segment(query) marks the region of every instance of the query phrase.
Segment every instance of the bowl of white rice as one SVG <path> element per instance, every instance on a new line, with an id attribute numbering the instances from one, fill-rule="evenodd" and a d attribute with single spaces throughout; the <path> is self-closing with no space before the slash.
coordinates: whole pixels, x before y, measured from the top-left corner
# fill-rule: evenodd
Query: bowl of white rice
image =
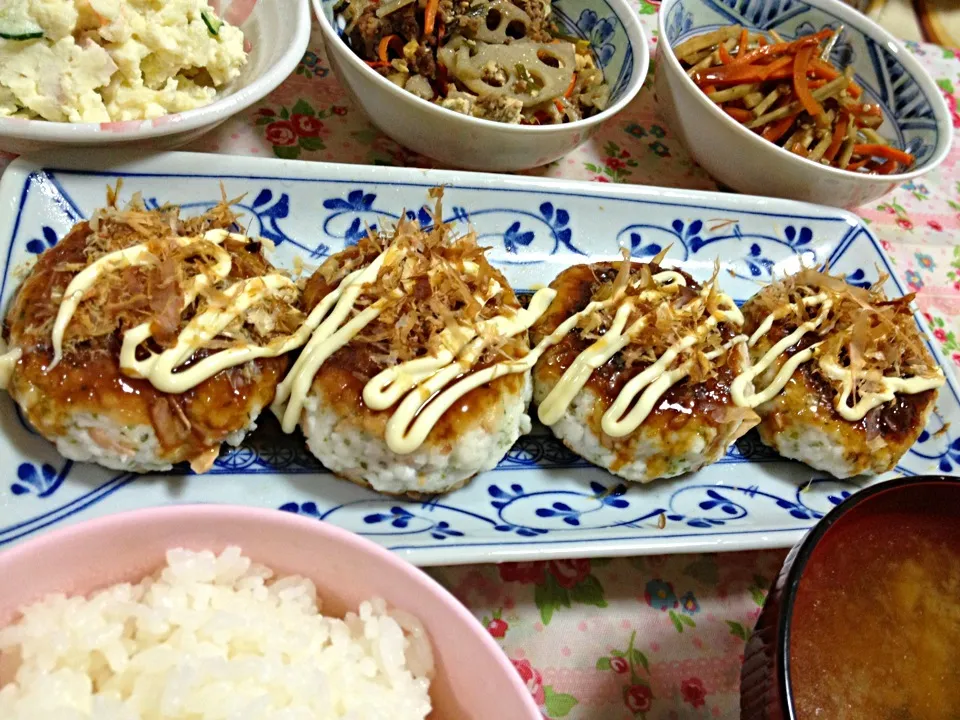
<path id="1" fill-rule="evenodd" d="M 488 633 L 457 600 L 427 575 L 365 539 L 327 524 L 281 512 L 226 506 L 206 505 L 159 508 L 109 516 L 43 535 L 0 554 L 0 717 L 4 720 L 181 720 L 334 720 L 436 720 L 537 719 L 541 716 L 517 673 Z"/>

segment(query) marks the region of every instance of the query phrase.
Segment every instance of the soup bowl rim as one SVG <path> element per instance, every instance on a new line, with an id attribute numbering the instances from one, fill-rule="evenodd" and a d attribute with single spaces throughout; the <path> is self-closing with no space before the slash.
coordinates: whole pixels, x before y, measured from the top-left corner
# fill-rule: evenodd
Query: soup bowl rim
<path id="1" fill-rule="evenodd" d="M 793 558 L 781 591 L 781 604 L 776 621 L 777 646 L 776 651 L 777 681 L 784 720 L 798 720 L 792 691 L 791 676 L 791 641 L 792 619 L 798 588 L 812 554 L 828 531 L 839 521 L 864 502 L 879 495 L 904 488 L 923 485 L 946 485 L 960 488 L 960 476 L 930 475 L 897 478 L 872 485 L 852 494 L 829 512 L 814 526 L 800 542 Z"/>

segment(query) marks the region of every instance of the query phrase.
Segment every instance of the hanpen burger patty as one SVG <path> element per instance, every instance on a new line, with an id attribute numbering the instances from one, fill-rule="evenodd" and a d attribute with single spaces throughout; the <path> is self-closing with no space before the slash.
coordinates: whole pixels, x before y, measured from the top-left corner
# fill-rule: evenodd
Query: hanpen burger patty
<path id="1" fill-rule="evenodd" d="M 229 304 L 228 290 L 234 283 L 274 273 L 259 242 L 227 232 L 237 220 L 226 202 L 199 217 L 182 220 L 176 207 L 147 210 L 137 198 L 125 209 L 118 208 L 113 193 L 108 207 L 75 226 L 57 245 L 42 254 L 20 288 L 6 318 L 5 333 L 9 349 L 20 353 L 8 379 L 8 390 L 32 426 L 69 459 L 95 462 L 114 469 L 141 472 L 163 470 L 185 460 L 197 471 L 209 470 L 224 440 L 237 445 L 271 400 L 288 363 L 287 357 L 263 357 L 226 368 L 181 392 L 165 392 L 119 365 L 125 332 L 147 327 L 149 337 L 135 349 L 139 362 L 175 347 L 193 317 Z M 220 352 L 270 340 L 279 334 L 292 332 L 302 321 L 295 292 L 271 294 L 222 330 L 212 341 L 186 357 L 178 373 Z M 69 285 L 83 273 L 101 269 L 84 289 L 67 324 L 57 322 Z M 54 331 L 61 331 L 60 356 L 56 358 Z M 105 266 L 106 259 L 119 257 L 121 250 L 129 255 Z M 203 287 L 190 297 L 198 283 Z"/>

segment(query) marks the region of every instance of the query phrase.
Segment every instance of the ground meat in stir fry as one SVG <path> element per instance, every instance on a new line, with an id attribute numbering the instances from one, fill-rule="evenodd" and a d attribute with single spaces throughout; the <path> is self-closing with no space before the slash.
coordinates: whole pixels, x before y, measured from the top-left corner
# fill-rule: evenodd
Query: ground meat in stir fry
<path id="1" fill-rule="evenodd" d="M 427 0 L 344 0 L 338 11 L 346 21 L 347 42 L 373 69 L 408 92 L 447 109 L 484 119 L 513 124 L 558 124 L 588 117 L 606 109 L 610 93 L 586 40 L 574 42 L 558 34 L 553 22 L 551 0 L 440 0 L 435 7 Z"/>
<path id="2" fill-rule="evenodd" d="M 522 103 L 515 99 L 502 96 L 487 95 L 479 98 L 474 105 L 474 116 L 500 122 L 511 123 L 519 123 L 522 110 Z"/>
<path id="3" fill-rule="evenodd" d="M 527 29 L 526 37 L 531 40 L 538 42 L 551 42 L 554 38 L 552 23 L 548 18 L 545 3 L 541 0 L 512 0 L 513 4 L 526 13 L 531 18 L 531 24 Z"/>

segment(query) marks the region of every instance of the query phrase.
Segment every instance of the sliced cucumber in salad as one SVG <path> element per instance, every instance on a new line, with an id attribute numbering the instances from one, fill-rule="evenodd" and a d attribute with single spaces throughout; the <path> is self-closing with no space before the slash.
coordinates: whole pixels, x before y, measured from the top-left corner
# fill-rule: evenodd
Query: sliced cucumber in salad
<path id="1" fill-rule="evenodd" d="M 21 41 L 35 39 L 43 37 L 44 33 L 43 29 L 29 16 L 25 0 L 8 0 L 0 3 L 0 38 L 8 40 Z"/>
<path id="2" fill-rule="evenodd" d="M 223 25 L 223 21 L 219 19 L 211 12 L 207 10 L 202 10 L 200 14 L 203 21 L 211 35 L 218 36 L 219 32 Z"/>

